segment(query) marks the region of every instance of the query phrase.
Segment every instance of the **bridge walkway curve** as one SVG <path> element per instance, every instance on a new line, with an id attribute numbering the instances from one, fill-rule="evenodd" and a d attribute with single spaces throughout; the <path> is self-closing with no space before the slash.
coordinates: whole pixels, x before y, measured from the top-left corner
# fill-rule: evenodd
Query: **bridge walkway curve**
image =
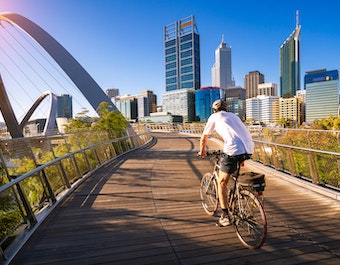
<path id="1" fill-rule="evenodd" d="M 63 201 L 51 213 L 10 263 L 23 265 L 58 264 L 200 264 L 340 264 L 340 206 L 338 201 L 293 184 L 272 171 L 266 173 L 265 207 L 268 221 L 268 236 L 264 246 L 260 250 L 250 251 L 242 246 L 232 227 L 222 228 L 214 226 L 216 217 L 209 217 L 204 213 L 199 200 L 199 190 L 200 176 L 211 168 L 208 159 L 203 160 L 195 157 L 199 144 L 199 138 L 166 133 L 156 133 L 154 145 L 124 155 L 97 170 Z M 253 171 L 266 170 L 265 166 L 260 166 L 252 161 L 248 161 L 242 170 Z M 219 148 L 215 142 L 209 140 L 209 149 Z"/>

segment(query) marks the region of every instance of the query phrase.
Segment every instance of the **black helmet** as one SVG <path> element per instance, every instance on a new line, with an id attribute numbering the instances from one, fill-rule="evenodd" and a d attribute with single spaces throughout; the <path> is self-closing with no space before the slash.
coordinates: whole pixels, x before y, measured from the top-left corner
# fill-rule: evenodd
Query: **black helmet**
<path id="1" fill-rule="evenodd" d="M 223 110 L 226 111 L 227 109 L 227 103 L 224 101 L 220 99 L 215 101 L 214 102 L 212 106 L 212 107 L 214 111 L 215 112 Z"/>

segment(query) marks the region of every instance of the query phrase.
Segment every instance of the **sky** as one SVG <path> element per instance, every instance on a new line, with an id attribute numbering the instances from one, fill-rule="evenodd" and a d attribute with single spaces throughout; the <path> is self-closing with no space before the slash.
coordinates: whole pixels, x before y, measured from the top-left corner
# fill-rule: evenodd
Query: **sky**
<path id="1" fill-rule="evenodd" d="M 243 76 L 251 71 L 258 70 L 265 76 L 265 82 L 273 82 L 279 85 L 280 72 L 279 59 L 279 48 L 295 27 L 296 21 L 295 12 L 299 10 L 299 23 L 301 27 L 301 71 L 302 83 L 306 71 L 325 68 L 329 70 L 340 69 L 340 21 L 339 17 L 340 1 L 336 0 L 317 1 L 313 0 L 287 0 L 283 1 L 263 0 L 145 0 L 0 0 L 0 12 L 13 12 L 24 16 L 40 26 L 59 42 L 88 72 L 104 91 L 108 88 L 118 88 L 121 95 L 130 94 L 138 94 L 143 90 L 151 90 L 158 96 L 158 104 L 162 104 L 162 95 L 165 91 L 164 52 L 163 42 L 164 38 L 164 26 L 194 14 L 201 41 L 201 87 L 211 85 L 211 69 L 215 60 L 215 50 L 221 42 L 223 34 L 226 44 L 232 47 L 232 71 L 236 85 L 244 87 Z M 12 104 L 19 118 L 27 107 L 23 103 L 30 95 L 16 91 L 15 85 L 10 85 L 9 77 L 20 75 L 4 64 L 0 64 L 0 72 L 10 96 Z M 79 112 L 81 107 L 86 107 L 79 98 L 74 106 L 74 113 Z M 0 51 L 0 61 L 4 62 L 3 55 L 6 48 Z M 6 47 L 4 40 L 0 38 L 0 47 Z"/>

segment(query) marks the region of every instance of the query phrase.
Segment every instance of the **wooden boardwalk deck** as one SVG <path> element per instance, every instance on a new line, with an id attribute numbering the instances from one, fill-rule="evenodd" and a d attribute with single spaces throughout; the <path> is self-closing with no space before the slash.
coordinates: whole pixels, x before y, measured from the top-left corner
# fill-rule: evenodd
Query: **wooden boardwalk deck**
<path id="1" fill-rule="evenodd" d="M 340 264 L 340 202 L 292 184 L 272 173 L 266 173 L 265 207 L 268 223 L 268 236 L 264 246 L 256 251 L 250 251 L 241 244 L 232 227 L 223 228 L 215 227 L 216 217 L 209 217 L 204 213 L 199 200 L 199 184 L 201 175 L 210 169 L 209 161 L 195 158 L 199 142 L 198 138 L 157 133 L 155 146 L 127 154 L 100 168 L 88 178 L 50 214 L 10 264 L 28 265 L 51 264 L 171 264 L 287 264 Z M 248 161 L 244 170 L 260 170 L 256 163 Z M 216 143 L 209 142 L 210 148 L 216 148 Z"/>

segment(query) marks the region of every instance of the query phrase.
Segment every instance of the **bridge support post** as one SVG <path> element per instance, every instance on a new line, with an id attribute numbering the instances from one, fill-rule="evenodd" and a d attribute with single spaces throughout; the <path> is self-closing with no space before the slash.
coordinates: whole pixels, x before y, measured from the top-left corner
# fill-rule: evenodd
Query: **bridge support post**
<path id="1" fill-rule="evenodd" d="M 292 176 L 296 176 L 297 175 L 295 163 L 294 156 L 293 151 L 294 153 L 293 149 L 289 148 L 287 151 L 289 165 L 290 171 Z"/>
<path id="2" fill-rule="evenodd" d="M 282 168 L 280 164 L 279 154 L 277 150 L 277 148 L 275 148 L 274 144 L 272 147 L 271 145 L 272 155 L 273 163 L 276 170 L 281 170 Z"/>
<path id="3" fill-rule="evenodd" d="M 311 176 L 312 181 L 314 184 L 318 184 L 319 182 L 318 172 L 315 159 L 315 155 L 313 153 L 309 153 L 308 156 L 309 169 Z"/>

